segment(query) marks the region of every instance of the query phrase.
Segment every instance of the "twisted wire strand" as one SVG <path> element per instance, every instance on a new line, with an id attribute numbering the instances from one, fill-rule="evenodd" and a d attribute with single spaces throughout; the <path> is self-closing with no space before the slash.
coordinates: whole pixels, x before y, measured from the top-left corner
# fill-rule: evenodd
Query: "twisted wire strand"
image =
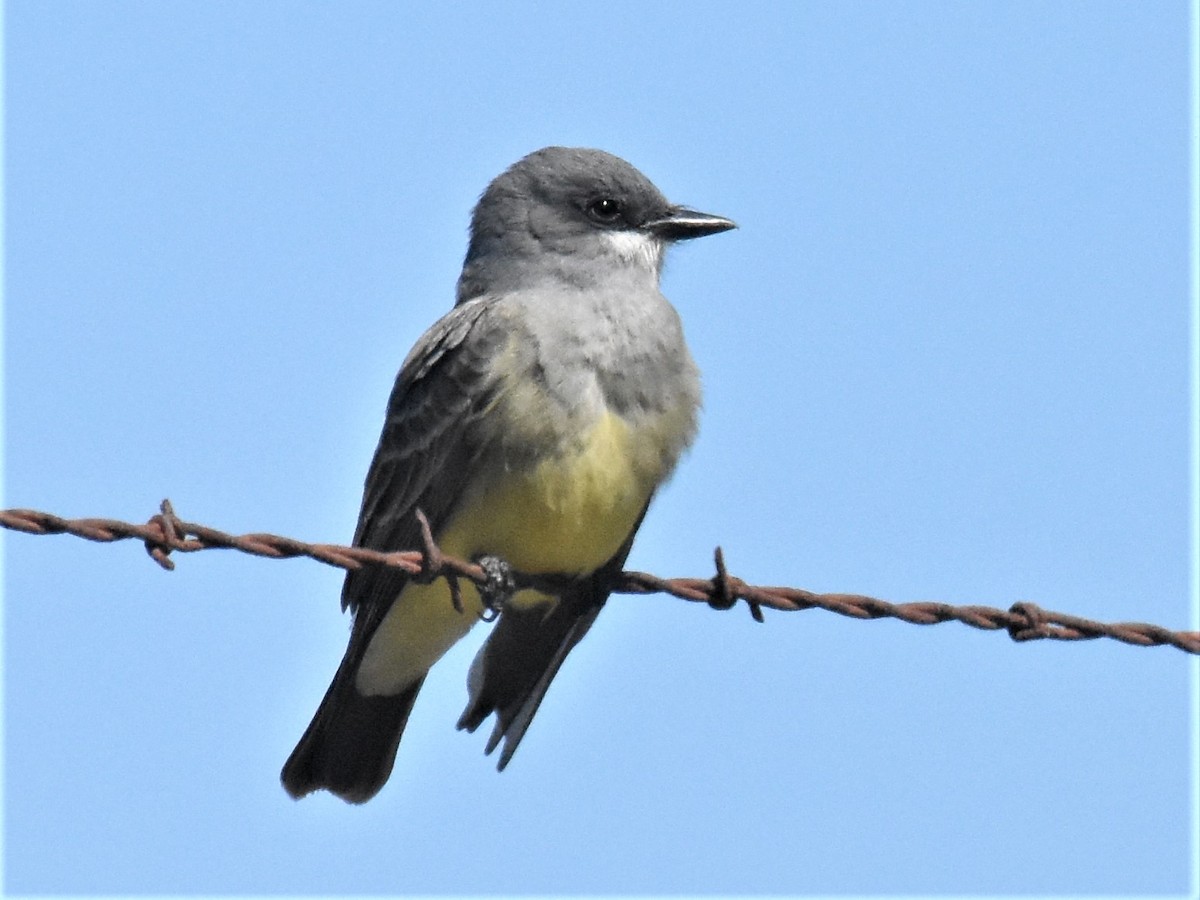
<path id="1" fill-rule="evenodd" d="M 856 619 L 894 618 L 911 624 L 930 625 L 954 620 L 981 630 L 1006 631 L 1015 642 L 1043 639 L 1071 641 L 1107 638 L 1136 646 L 1170 646 L 1191 654 L 1200 654 L 1200 632 L 1171 630 L 1154 624 L 1134 622 L 1105 623 L 1047 610 L 1029 602 L 1017 602 L 1006 610 L 987 606 L 921 602 L 895 603 L 863 595 L 838 593 L 818 593 L 798 588 L 756 586 L 728 573 L 721 548 L 715 550 L 716 574 L 710 578 L 664 578 L 637 571 L 623 571 L 614 578 L 612 591 L 624 594 L 665 594 L 688 601 L 705 603 L 716 609 L 729 609 L 743 601 L 756 621 L 763 622 L 763 607 L 786 612 L 818 608 Z M 0 526 L 30 534 L 67 534 L 97 542 L 141 539 L 151 557 L 166 570 L 175 569 L 170 554 L 224 548 L 273 559 L 305 557 L 350 571 L 365 565 L 395 566 L 422 580 L 447 579 L 455 606 L 461 608 L 460 578 L 485 587 L 489 577 L 478 564 L 443 554 L 434 541 L 427 521 L 419 511 L 423 546 L 416 550 L 385 552 L 359 547 L 307 542 L 267 533 L 237 535 L 179 519 L 168 500 L 164 500 L 158 513 L 143 524 L 100 518 L 69 519 L 41 511 L 22 509 L 0 510 Z M 564 577 L 514 573 L 515 585 L 552 591 L 564 583 Z"/>

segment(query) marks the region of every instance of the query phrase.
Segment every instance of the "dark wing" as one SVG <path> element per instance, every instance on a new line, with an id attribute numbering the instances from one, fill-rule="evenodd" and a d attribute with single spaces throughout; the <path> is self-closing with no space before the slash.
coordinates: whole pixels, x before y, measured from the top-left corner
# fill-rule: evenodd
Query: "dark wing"
<path id="1" fill-rule="evenodd" d="M 488 314 L 499 298 L 487 297 L 456 307 L 425 333 L 402 367 L 390 398 L 382 434 L 366 479 L 362 504 L 353 544 L 383 551 L 417 550 L 421 545 L 416 509 L 424 511 L 436 535 L 455 508 L 469 473 L 485 448 L 476 425 L 493 403 L 498 386 L 490 364 L 509 336 Z M 342 592 L 342 606 L 356 613 L 356 631 L 368 637 L 403 587 L 408 576 L 398 569 L 371 566 L 347 573 Z"/>
<path id="2" fill-rule="evenodd" d="M 452 513 L 470 470 L 484 447 L 475 425 L 493 402 L 496 384 L 491 373 L 491 360 L 508 339 L 504 329 L 486 315 L 497 300 L 482 298 L 457 307 L 425 333 L 402 367 L 390 398 L 383 432 L 367 477 L 354 544 L 386 551 L 415 549 L 420 546 L 416 509 L 423 510 L 436 533 Z M 393 696 L 363 696 L 354 687 L 356 672 L 372 634 L 402 589 L 407 576 L 399 570 L 371 565 L 347 574 L 341 602 L 355 613 L 354 625 L 348 649 L 312 721 L 283 768 L 281 780 L 293 798 L 324 787 L 349 802 L 364 803 L 380 790 L 391 773 L 398 744 L 423 678 Z"/>
<path id="3" fill-rule="evenodd" d="M 470 678 L 468 704 L 458 723 L 458 728 L 473 731 L 494 711 L 497 718 L 484 752 L 491 753 L 503 739 L 504 743 L 497 766 L 502 771 L 516 751 L 548 688 L 568 654 L 587 633 L 611 592 L 612 579 L 620 572 L 632 546 L 634 538 L 649 505 L 648 501 L 625 542 L 617 553 L 600 569 L 568 588 L 548 616 L 543 606 L 521 611 L 511 607 L 505 610 L 472 664 Z"/>

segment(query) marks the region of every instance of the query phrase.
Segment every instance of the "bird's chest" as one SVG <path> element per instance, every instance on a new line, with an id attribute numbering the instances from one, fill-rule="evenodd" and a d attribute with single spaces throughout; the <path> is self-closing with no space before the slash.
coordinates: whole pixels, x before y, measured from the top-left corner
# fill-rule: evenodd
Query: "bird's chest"
<path id="1" fill-rule="evenodd" d="M 521 571 L 588 573 L 609 560 L 631 534 L 657 485 L 667 476 L 694 432 L 698 390 L 693 369 L 677 329 L 649 329 L 632 311 L 622 316 L 601 303 L 584 315 L 564 311 L 558 319 L 537 318 L 535 329 L 527 316 L 518 339 L 515 333 L 500 364 L 515 377 L 506 378 L 489 411 L 493 440 L 485 454 L 484 474 L 475 485 L 479 500 L 472 507 L 470 552 L 500 555 Z"/>
<path id="2" fill-rule="evenodd" d="M 550 440 L 534 461 L 497 470 L 480 488 L 480 499 L 472 508 L 472 552 L 499 555 L 519 570 L 535 572 L 588 573 L 612 557 L 632 532 L 661 474 L 649 457 L 657 457 L 653 436 L 639 431 L 613 412 L 605 412 L 580 428 L 571 440 Z"/>

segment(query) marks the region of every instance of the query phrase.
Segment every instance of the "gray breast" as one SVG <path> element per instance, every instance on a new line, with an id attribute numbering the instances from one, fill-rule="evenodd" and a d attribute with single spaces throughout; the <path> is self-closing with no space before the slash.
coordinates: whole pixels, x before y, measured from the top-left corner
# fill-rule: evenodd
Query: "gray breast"
<path id="1" fill-rule="evenodd" d="M 532 296 L 525 298 L 523 319 L 531 361 L 550 398 L 575 415 L 598 414 L 606 409 L 630 419 L 663 412 L 682 406 L 696 406 L 699 401 L 699 374 L 684 341 L 679 315 L 660 292 L 607 290 L 565 294 L 559 290 L 553 298 Z"/>

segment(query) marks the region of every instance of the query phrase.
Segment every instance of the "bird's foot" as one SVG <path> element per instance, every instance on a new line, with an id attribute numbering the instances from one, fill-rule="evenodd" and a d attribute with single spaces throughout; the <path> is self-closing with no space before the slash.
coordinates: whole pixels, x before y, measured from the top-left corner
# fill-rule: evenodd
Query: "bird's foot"
<path id="1" fill-rule="evenodd" d="M 515 593 L 517 588 L 512 568 L 502 557 L 483 555 L 474 560 L 484 571 L 488 581 L 478 589 L 484 607 L 479 618 L 486 622 L 491 622 L 498 616 Z"/>

